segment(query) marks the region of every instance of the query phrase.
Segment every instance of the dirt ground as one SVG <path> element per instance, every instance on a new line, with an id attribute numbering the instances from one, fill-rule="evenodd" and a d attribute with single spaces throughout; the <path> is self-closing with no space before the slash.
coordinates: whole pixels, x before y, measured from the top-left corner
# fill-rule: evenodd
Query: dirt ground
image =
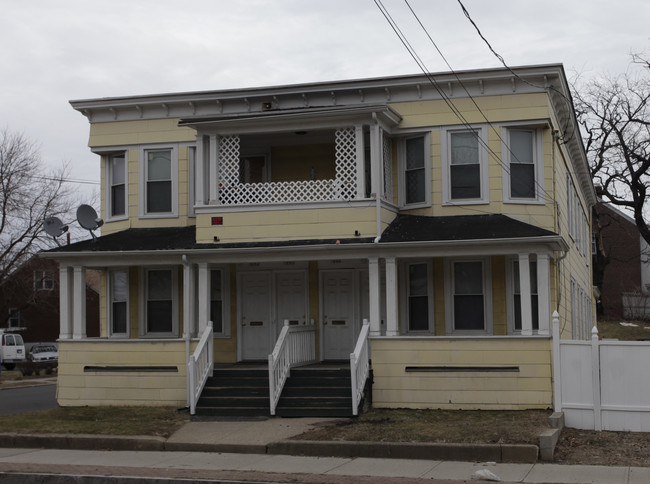
<path id="1" fill-rule="evenodd" d="M 599 432 L 564 428 L 554 456 L 554 462 L 565 464 L 580 464 L 618 466 L 633 466 L 650 467 L 650 433 L 616 432 L 603 431 Z"/>

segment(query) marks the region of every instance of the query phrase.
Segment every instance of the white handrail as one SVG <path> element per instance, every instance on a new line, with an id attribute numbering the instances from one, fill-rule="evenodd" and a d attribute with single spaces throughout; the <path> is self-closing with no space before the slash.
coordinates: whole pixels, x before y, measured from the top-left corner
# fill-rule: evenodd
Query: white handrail
<path id="1" fill-rule="evenodd" d="M 268 357 L 270 411 L 271 415 L 275 415 L 277 405 L 285 383 L 290 373 L 290 368 L 300 365 L 315 362 L 315 326 L 311 324 L 306 326 L 290 326 L 286 319 L 273 351 Z"/>
<path id="2" fill-rule="evenodd" d="M 213 353 L 214 349 L 212 341 L 213 329 L 213 324 L 210 320 L 194 352 L 189 358 L 187 371 L 189 380 L 190 415 L 194 415 L 196 411 L 196 405 L 209 375 L 213 372 L 214 362 Z"/>
<path id="3" fill-rule="evenodd" d="M 362 399 L 365 385 L 369 372 L 369 347 L 368 343 L 369 323 L 365 318 L 353 353 L 350 354 L 351 389 L 352 393 L 352 407 L 353 415 L 358 415 L 358 407 Z"/>

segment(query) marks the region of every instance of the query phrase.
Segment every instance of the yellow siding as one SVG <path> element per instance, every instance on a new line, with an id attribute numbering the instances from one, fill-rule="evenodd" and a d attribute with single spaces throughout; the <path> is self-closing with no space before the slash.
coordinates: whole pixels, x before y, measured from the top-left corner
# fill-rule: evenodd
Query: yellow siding
<path id="1" fill-rule="evenodd" d="M 123 121 L 91 124 L 90 130 L 89 145 L 92 148 L 144 144 L 186 142 L 194 142 L 196 138 L 196 131 L 186 127 L 178 127 L 178 117 L 152 120 L 132 121 Z"/>
<path id="2" fill-rule="evenodd" d="M 383 408 L 505 409 L 548 408 L 552 403 L 551 362 L 550 339 L 498 338 L 481 338 L 435 339 L 431 338 L 405 339 L 378 339 L 371 339 L 373 378 L 373 406 Z M 518 367 L 519 372 L 405 372 L 406 366 L 441 366 Z"/>
<path id="3" fill-rule="evenodd" d="M 139 405 L 164 406 L 186 406 L 186 353 L 184 341 L 157 342 L 137 341 L 120 342 L 103 340 L 104 341 L 60 341 L 59 346 L 59 368 L 57 402 L 62 406 L 81 406 L 116 405 L 120 406 Z M 169 366 L 177 368 L 174 372 L 139 371 L 133 372 L 84 371 L 85 366 Z"/>

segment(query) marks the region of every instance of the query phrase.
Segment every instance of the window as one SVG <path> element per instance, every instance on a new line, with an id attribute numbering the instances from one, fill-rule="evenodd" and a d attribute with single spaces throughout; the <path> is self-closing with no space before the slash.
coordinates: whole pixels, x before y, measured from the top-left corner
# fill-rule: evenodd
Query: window
<path id="1" fill-rule="evenodd" d="M 445 307 L 448 333 L 490 333 L 492 329 L 490 272 L 489 259 L 483 260 L 448 260 L 444 263 L 446 268 L 445 275 L 446 279 L 445 288 L 446 303 Z"/>
<path id="2" fill-rule="evenodd" d="M 514 260 L 512 264 L 513 298 L 513 305 L 514 331 L 521 331 L 522 327 L 521 304 L 520 278 L 519 269 L 519 260 Z M 532 320 L 532 330 L 539 330 L 539 322 L 537 276 L 537 261 L 529 261 L 530 267 L 531 306 Z"/>
<path id="3" fill-rule="evenodd" d="M 487 141 L 484 137 L 487 130 L 480 128 L 475 128 L 471 130 L 444 130 L 441 139 L 443 159 L 442 168 L 443 182 L 443 200 L 445 204 L 487 203 L 489 199 L 488 192 L 487 153 L 486 149 Z"/>
<path id="4" fill-rule="evenodd" d="M 34 271 L 34 290 L 52 290 L 54 287 L 54 281 L 46 271 Z"/>
<path id="5" fill-rule="evenodd" d="M 20 326 L 20 312 L 21 311 L 16 308 L 9 308 L 8 328 L 19 328 Z"/>
<path id="6" fill-rule="evenodd" d="M 126 216 L 126 159 L 124 153 L 107 155 L 107 176 L 109 184 L 108 218 Z"/>
<path id="7" fill-rule="evenodd" d="M 109 284 L 110 298 L 109 319 L 110 323 L 109 334 L 112 336 L 129 336 L 128 299 L 129 286 L 128 281 L 128 272 L 120 270 L 118 271 L 113 271 L 109 273 L 110 280 Z"/>
<path id="8" fill-rule="evenodd" d="M 407 294 L 407 311 L 408 331 L 428 331 L 430 318 L 429 307 L 429 275 L 428 264 L 424 263 L 418 263 L 414 264 L 407 264 L 408 275 Z"/>
<path id="9" fill-rule="evenodd" d="M 146 285 L 144 307 L 144 335 L 155 336 L 175 336 L 178 334 L 177 297 L 177 276 L 176 271 L 169 269 L 150 269 L 145 271 L 145 283 Z"/>
<path id="10" fill-rule="evenodd" d="M 426 205 L 430 204 L 430 144 L 428 135 L 424 135 L 402 139 L 399 145 L 400 161 L 402 168 L 400 184 L 403 188 L 400 195 L 402 205 Z"/>
<path id="11" fill-rule="evenodd" d="M 218 269 L 214 269 L 210 271 L 210 319 L 213 323 L 213 330 L 215 334 L 224 334 L 223 313 L 223 294 L 222 271 Z"/>
<path id="12" fill-rule="evenodd" d="M 142 161 L 140 165 L 141 182 L 140 191 L 140 216 L 163 217 L 171 215 L 177 215 L 178 207 L 178 172 L 177 147 L 170 148 L 160 148 L 142 149 L 141 154 Z"/>

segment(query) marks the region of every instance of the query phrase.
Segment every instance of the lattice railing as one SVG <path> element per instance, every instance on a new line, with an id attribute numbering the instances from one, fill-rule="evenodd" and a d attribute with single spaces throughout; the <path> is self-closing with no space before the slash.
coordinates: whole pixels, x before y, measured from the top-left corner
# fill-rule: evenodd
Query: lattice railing
<path id="1" fill-rule="evenodd" d="M 336 151 L 335 168 L 336 178 L 323 180 L 306 180 L 260 183 L 239 183 L 240 140 L 237 135 L 219 137 L 219 176 L 218 199 L 222 205 L 274 204 L 319 201 L 353 200 L 357 198 L 356 132 L 354 128 L 344 128 L 336 131 L 335 135 Z"/>

